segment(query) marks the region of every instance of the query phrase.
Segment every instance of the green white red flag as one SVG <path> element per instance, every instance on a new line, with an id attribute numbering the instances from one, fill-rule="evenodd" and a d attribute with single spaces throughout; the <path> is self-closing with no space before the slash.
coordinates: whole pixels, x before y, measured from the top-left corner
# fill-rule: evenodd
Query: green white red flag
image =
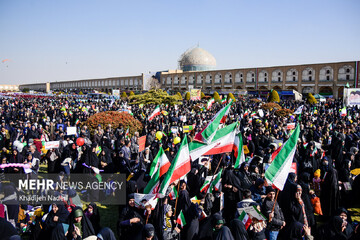
<path id="1" fill-rule="evenodd" d="M 165 174 L 168 170 L 171 164 L 168 159 L 162 147 L 161 146 L 158 152 L 150 167 L 150 170 L 149 174 L 151 178 L 144 190 L 144 193 L 148 194 L 153 193 L 157 193 L 159 188 L 160 182 L 160 177 Z"/>
<path id="2" fill-rule="evenodd" d="M 214 187 L 216 191 L 219 190 L 221 182 L 221 179 L 222 169 L 220 169 L 219 173 L 218 173 L 214 176 L 207 176 L 203 185 L 200 190 L 200 192 L 211 193 L 212 193 Z"/>
<path id="3" fill-rule="evenodd" d="M 165 175 L 164 179 L 161 184 L 160 188 L 159 193 L 165 196 L 168 186 L 175 181 L 186 175 L 191 169 L 191 164 L 190 159 L 189 148 L 187 140 L 187 136 L 185 135 L 183 139 L 177 154 L 175 158 L 172 162 L 170 167 Z"/>
<path id="4" fill-rule="evenodd" d="M 178 197 L 178 193 L 176 188 L 174 185 L 171 189 L 170 194 L 169 192 L 169 196 L 170 200 L 174 200 Z"/>
<path id="5" fill-rule="evenodd" d="M 211 98 L 207 103 L 206 109 L 209 110 L 212 106 L 214 102 L 215 104 L 215 102 L 214 98 Z"/>
<path id="6" fill-rule="evenodd" d="M 151 121 L 157 116 L 161 114 L 160 108 L 161 107 L 157 106 L 149 117 L 148 120 Z"/>
<path id="7" fill-rule="evenodd" d="M 245 226 L 246 230 L 248 229 L 248 228 L 251 224 L 252 220 L 248 214 L 244 211 L 242 211 L 242 212 L 238 218 L 241 222 L 242 221 Z"/>
<path id="8" fill-rule="evenodd" d="M 183 228 L 186 224 L 186 222 L 185 217 L 182 211 L 182 209 L 179 214 L 176 222 Z"/>
<path id="9" fill-rule="evenodd" d="M 240 166 L 244 161 L 245 163 L 245 156 L 243 146 L 243 141 L 241 132 L 237 133 L 239 134 L 236 134 L 233 146 L 234 155 L 236 159 L 234 166 L 235 169 L 240 168 Z"/>
<path id="10" fill-rule="evenodd" d="M 266 171 L 265 173 L 265 177 L 268 183 L 272 185 L 282 191 L 290 170 L 294 155 L 296 150 L 297 144 L 299 138 L 300 128 L 299 123 L 295 129 L 295 130 L 286 143 L 285 143 L 280 151 Z"/>
<path id="11" fill-rule="evenodd" d="M 203 155 L 212 155 L 229 152 L 232 152 L 235 139 L 237 132 L 236 128 L 238 123 L 236 122 L 235 122 L 225 127 L 218 130 L 217 131 L 211 143 L 209 144 L 199 142 L 195 141 L 189 143 L 190 154 L 192 161 L 196 160 L 197 159 Z"/>
<path id="12" fill-rule="evenodd" d="M 149 174 L 151 178 L 152 178 L 156 171 L 160 168 L 159 177 L 166 173 L 169 168 L 171 164 L 168 159 L 162 147 L 161 146 L 155 158 L 151 164 Z"/>
<path id="13" fill-rule="evenodd" d="M 195 136 L 194 140 L 204 143 L 208 144 L 211 142 L 215 135 L 217 131 L 220 124 L 220 123 L 224 122 L 223 118 L 228 114 L 232 103 L 232 101 L 229 101 L 231 102 L 224 107 L 214 116 L 206 127 L 200 132 Z"/>

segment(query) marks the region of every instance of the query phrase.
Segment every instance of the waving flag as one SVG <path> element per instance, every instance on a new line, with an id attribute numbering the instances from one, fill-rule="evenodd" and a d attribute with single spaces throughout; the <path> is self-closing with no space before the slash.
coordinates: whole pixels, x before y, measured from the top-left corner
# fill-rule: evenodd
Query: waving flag
<path id="1" fill-rule="evenodd" d="M 238 123 L 236 122 L 235 122 L 217 131 L 211 143 L 209 144 L 199 142 L 195 141 L 189 143 L 190 154 L 192 161 L 193 161 L 199 158 L 200 156 L 205 155 L 213 155 L 228 152 L 232 152 L 232 151 L 234 147 L 235 137 L 237 132 L 236 128 Z"/>
<path id="2" fill-rule="evenodd" d="M 347 110 L 346 106 L 342 108 L 341 111 L 341 116 L 346 116 L 347 114 Z"/>
<path id="3" fill-rule="evenodd" d="M 215 104 L 215 102 L 214 98 L 211 98 L 207 103 L 206 109 L 209 110 L 212 106 L 214 102 Z"/>
<path id="4" fill-rule="evenodd" d="M 159 193 L 163 195 L 165 195 L 168 187 L 170 184 L 184 176 L 191 170 L 190 156 L 189 152 L 189 148 L 187 140 L 187 136 L 184 136 L 181 145 L 175 158 L 172 162 L 170 167 L 167 172 L 162 183 L 161 184 Z"/>
<path id="5" fill-rule="evenodd" d="M 219 111 L 211 120 L 207 126 L 200 132 L 195 136 L 195 140 L 201 142 L 208 144 L 210 143 L 215 135 L 220 124 L 223 120 L 223 117 L 227 115 L 229 112 L 230 106 L 231 108 L 232 101 L 230 101 L 230 103 Z"/>
<path id="6" fill-rule="evenodd" d="M 236 160 L 234 166 L 235 169 L 239 168 L 242 163 L 245 162 L 245 158 L 243 146 L 243 141 L 241 132 L 239 132 L 235 137 L 235 139 L 233 147 L 234 155 L 236 158 Z"/>
<path id="7" fill-rule="evenodd" d="M 203 185 L 200 189 L 200 192 L 211 193 L 214 187 L 216 191 L 219 190 L 220 186 L 221 180 L 222 169 L 220 169 L 219 173 L 218 173 L 214 176 L 207 176 Z"/>
<path id="8" fill-rule="evenodd" d="M 290 171 L 291 166 L 292 162 L 296 149 L 300 131 L 300 125 L 298 125 L 293 133 L 288 140 L 283 146 L 283 147 L 279 153 L 266 171 L 265 173 L 265 177 L 268 183 L 272 185 L 282 191 L 286 180 Z"/>
<path id="9" fill-rule="evenodd" d="M 183 228 L 183 226 L 187 225 L 186 224 L 185 217 L 182 211 L 182 209 L 179 214 L 176 222 Z"/>
<path id="10" fill-rule="evenodd" d="M 157 116 L 161 114 L 160 108 L 161 107 L 157 106 L 149 117 L 148 120 L 151 121 Z"/>

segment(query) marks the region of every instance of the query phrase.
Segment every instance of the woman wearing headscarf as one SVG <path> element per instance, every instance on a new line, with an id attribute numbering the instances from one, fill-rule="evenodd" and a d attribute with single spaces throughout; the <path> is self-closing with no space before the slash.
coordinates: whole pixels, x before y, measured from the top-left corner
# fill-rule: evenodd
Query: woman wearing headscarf
<path id="1" fill-rule="evenodd" d="M 305 206 L 306 214 L 308 221 L 308 226 L 312 228 L 316 225 L 316 223 L 314 213 L 314 209 L 312 203 L 311 204 L 310 187 L 311 176 L 310 174 L 306 172 L 302 172 L 299 177 L 299 179 L 298 183 L 301 187 L 302 189 L 302 193 L 301 197 L 303 201 Z"/>
<path id="2" fill-rule="evenodd" d="M 95 235 L 95 232 L 92 225 L 90 221 L 87 217 L 84 216 L 83 211 L 80 207 L 75 207 L 72 211 L 69 217 L 69 227 L 67 237 L 67 239 L 72 240 L 74 239 L 79 240 L 86 238 L 90 236 Z"/>
<path id="3" fill-rule="evenodd" d="M 230 222 L 231 220 L 235 218 L 236 210 L 236 205 L 242 198 L 242 193 L 241 195 L 242 188 L 241 183 L 237 176 L 235 175 L 231 166 L 229 166 L 224 172 L 222 178 L 222 187 L 223 187 L 222 191 L 224 194 L 224 203 L 223 216 L 226 222 Z"/>
<path id="4" fill-rule="evenodd" d="M 93 202 L 88 205 L 87 209 L 84 210 L 84 214 L 90 221 L 94 229 L 95 233 L 98 233 L 100 229 L 100 216 L 98 208 L 95 203 L 94 204 Z"/>
<path id="5" fill-rule="evenodd" d="M 250 239 L 248 235 L 247 231 L 244 224 L 241 220 L 237 219 L 233 219 L 230 223 L 230 229 L 232 234 L 234 238 L 234 240 L 248 240 Z"/>
<path id="6" fill-rule="evenodd" d="M 113 167 L 114 167 L 112 162 L 111 153 L 110 149 L 104 146 L 103 146 L 102 150 L 99 156 L 100 165 L 100 169 L 104 170 L 105 173 L 110 173 L 114 172 Z"/>
<path id="7" fill-rule="evenodd" d="M 322 211 L 324 216 L 332 216 L 337 208 L 339 207 L 340 196 L 339 192 L 338 175 L 337 170 L 333 168 L 331 164 L 329 162 L 326 166 L 326 174 L 323 179 L 323 182 L 321 188 L 321 199 Z"/>
<path id="8" fill-rule="evenodd" d="M 131 239 L 135 237 L 136 237 L 143 227 L 145 222 L 135 206 L 135 203 L 134 194 L 132 193 L 128 195 L 128 202 L 126 207 L 122 209 L 122 210 L 119 217 L 118 224 L 118 232 L 119 238 L 124 239 Z"/>
<path id="9" fill-rule="evenodd" d="M 317 236 L 316 239 L 323 240 L 346 240 L 350 238 L 345 233 L 347 226 L 347 222 L 343 220 L 344 219 L 339 216 L 334 216 L 327 224 L 320 227 L 317 232 Z"/>
<path id="10" fill-rule="evenodd" d="M 244 189 L 249 189 L 251 186 L 252 185 L 250 173 L 248 170 L 249 168 L 249 164 L 245 162 L 243 162 L 240 167 L 239 171 L 235 171 L 235 173 L 240 180 L 241 181 L 241 185 L 243 188 Z"/>
<path id="11" fill-rule="evenodd" d="M 302 189 L 300 185 L 297 185 L 295 190 L 294 190 L 290 200 L 289 211 L 285 216 L 285 220 L 287 224 L 289 224 L 296 221 L 301 223 L 307 226 L 309 226 L 308 219 L 306 214 L 306 210 L 305 205 L 301 197 L 302 195 Z"/>
<path id="12" fill-rule="evenodd" d="M 302 223 L 296 221 L 291 223 L 285 228 L 281 235 L 283 237 L 280 239 L 297 240 L 313 240 L 314 238 L 311 234 L 311 229 Z"/>
<path id="13" fill-rule="evenodd" d="M 113 232 L 110 228 L 106 227 L 105 227 L 101 229 L 97 235 L 98 240 L 116 240 L 116 238 Z"/>
<path id="14" fill-rule="evenodd" d="M 51 209 L 48 214 L 45 220 L 44 225 L 44 226 L 41 233 L 40 234 L 39 239 L 46 239 L 47 237 L 52 235 L 52 233 L 57 226 L 58 224 L 67 223 L 69 214 L 68 210 L 65 207 L 63 203 L 59 202 L 51 204 Z"/>

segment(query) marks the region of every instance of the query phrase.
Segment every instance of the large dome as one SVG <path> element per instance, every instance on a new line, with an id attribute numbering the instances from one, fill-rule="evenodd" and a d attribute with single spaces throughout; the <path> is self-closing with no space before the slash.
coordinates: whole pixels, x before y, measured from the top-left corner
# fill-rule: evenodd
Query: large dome
<path id="1" fill-rule="evenodd" d="M 201 71 L 212 70 L 215 68 L 216 64 L 216 60 L 210 53 L 203 49 L 198 47 L 196 47 L 185 52 L 181 57 L 179 61 L 180 68 L 184 71 Z"/>

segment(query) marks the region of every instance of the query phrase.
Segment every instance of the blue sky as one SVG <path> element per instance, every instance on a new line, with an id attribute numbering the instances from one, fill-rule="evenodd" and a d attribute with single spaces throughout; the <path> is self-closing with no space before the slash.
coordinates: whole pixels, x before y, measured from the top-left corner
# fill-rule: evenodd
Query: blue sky
<path id="1" fill-rule="evenodd" d="M 175 69 L 180 55 L 189 48 L 198 45 L 212 53 L 217 60 L 217 69 L 224 69 L 326 62 L 360 60 L 360 1 L 356 0 L 245 0 L 225 0 L 221 1 L 209 0 L 185 0 L 181 1 L 157 0 L 150 1 L 92 0 L 0 0 L 0 60 L 11 59 L 5 63 L 0 62 L 0 84 L 15 84 L 137 75 L 151 71 Z"/>

